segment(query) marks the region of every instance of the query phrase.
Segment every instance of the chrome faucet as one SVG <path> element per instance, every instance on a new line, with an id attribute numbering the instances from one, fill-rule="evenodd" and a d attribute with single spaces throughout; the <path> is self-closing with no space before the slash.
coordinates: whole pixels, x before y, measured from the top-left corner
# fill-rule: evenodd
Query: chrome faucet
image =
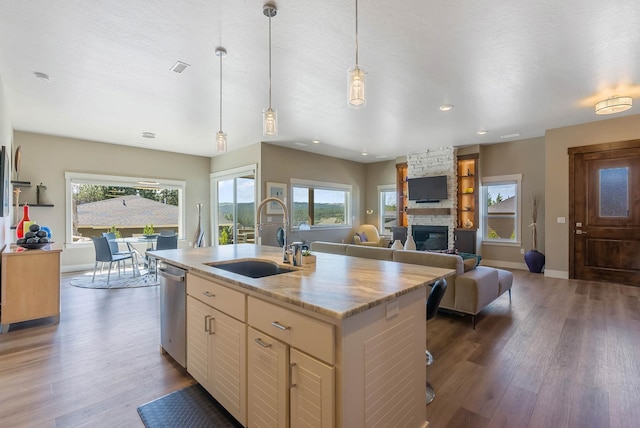
<path id="1" fill-rule="evenodd" d="M 289 255 L 287 245 L 287 239 L 288 219 L 287 208 L 283 201 L 275 197 L 269 197 L 262 200 L 259 204 L 257 208 L 258 216 L 258 227 L 259 235 L 261 235 L 263 223 L 261 221 L 261 217 L 262 209 L 265 204 L 270 202 L 274 202 L 278 204 L 282 207 L 283 211 L 283 224 L 284 234 L 283 239 L 284 243 L 283 248 L 283 263 L 290 263 Z"/>
<path id="2" fill-rule="evenodd" d="M 295 266 L 302 266 L 302 248 L 303 242 L 293 242 L 290 246 L 290 253 L 292 258 L 291 259 L 294 267 Z"/>

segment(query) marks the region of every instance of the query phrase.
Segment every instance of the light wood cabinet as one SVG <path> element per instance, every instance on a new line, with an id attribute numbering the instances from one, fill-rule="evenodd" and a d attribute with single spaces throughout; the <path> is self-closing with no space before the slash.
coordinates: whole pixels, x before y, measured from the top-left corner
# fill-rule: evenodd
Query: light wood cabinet
<path id="1" fill-rule="evenodd" d="M 237 296 L 245 300 L 242 294 L 214 282 L 204 280 L 190 275 L 187 282 L 187 370 L 200 384 L 242 424 L 246 425 L 246 324 L 226 314 L 211 305 L 219 305 L 218 309 L 226 309 L 225 303 L 231 302 L 230 308 L 232 312 L 237 309 Z M 241 316 L 244 317 L 244 309 Z"/>
<path id="2" fill-rule="evenodd" d="M 292 427 L 303 426 L 325 428 L 335 427 L 335 368 L 333 364 L 335 357 L 335 335 L 333 326 L 282 307 L 249 296 L 248 303 L 248 321 L 249 325 L 248 360 L 249 371 L 248 382 L 249 410 L 249 426 L 280 427 Z M 269 334 L 277 335 L 277 339 Z M 308 351 L 311 355 L 301 352 Z M 265 395 L 271 398 L 266 400 Z"/>
<path id="3" fill-rule="evenodd" d="M 59 322 L 60 308 L 60 249 L 49 249 L 27 250 L 20 248 L 9 248 L 2 253 L 2 263 L 0 305 L 0 333 L 8 332 L 10 324 L 47 317 L 55 317 L 55 321 Z"/>

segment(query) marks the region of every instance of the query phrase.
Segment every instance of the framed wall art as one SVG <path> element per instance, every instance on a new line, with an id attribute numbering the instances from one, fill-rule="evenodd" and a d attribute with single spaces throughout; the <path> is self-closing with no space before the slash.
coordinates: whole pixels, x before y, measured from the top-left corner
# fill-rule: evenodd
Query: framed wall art
<path id="1" fill-rule="evenodd" d="M 267 182 L 266 185 L 266 197 L 275 197 L 283 201 L 286 206 L 287 189 L 287 185 L 283 183 Z M 278 204 L 274 202 L 269 202 L 266 207 L 267 214 L 283 214 L 282 207 Z"/>

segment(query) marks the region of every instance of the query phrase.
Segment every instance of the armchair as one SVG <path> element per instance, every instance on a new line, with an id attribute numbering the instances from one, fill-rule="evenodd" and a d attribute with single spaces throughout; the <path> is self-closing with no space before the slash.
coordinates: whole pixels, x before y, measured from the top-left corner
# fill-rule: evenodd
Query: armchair
<path id="1" fill-rule="evenodd" d="M 361 245 L 377 247 L 386 247 L 388 243 L 388 239 L 379 235 L 377 228 L 373 225 L 368 224 L 364 224 L 359 227 L 354 235 L 354 245 Z"/>

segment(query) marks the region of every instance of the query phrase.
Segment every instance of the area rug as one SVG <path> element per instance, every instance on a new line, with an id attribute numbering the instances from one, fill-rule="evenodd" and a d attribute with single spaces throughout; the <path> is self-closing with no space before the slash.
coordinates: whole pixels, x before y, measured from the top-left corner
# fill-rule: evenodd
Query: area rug
<path id="1" fill-rule="evenodd" d="M 198 383 L 174 392 L 138 407 L 137 411 L 146 428 L 242 428 L 241 424 L 236 420 L 214 399 Z"/>
<path id="2" fill-rule="evenodd" d="M 152 275 L 147 276 L 144 269 L 140 271 L 140 276 L 133 277 L 132 269 L 124 269 L 119 276 L 116 268 L 111 273 L 108 285 L 107 282 L 107 274 L 104 270 L 102 274 L 96 271 L 95 279 L 92 283 L 93 271 L 86 272 L 82 275 L 71 278 L 69 283 L 73 286 L 82 288 L 105 289 L 132 288 L 155 286 L 159 284 L 156 278 Z"/>

